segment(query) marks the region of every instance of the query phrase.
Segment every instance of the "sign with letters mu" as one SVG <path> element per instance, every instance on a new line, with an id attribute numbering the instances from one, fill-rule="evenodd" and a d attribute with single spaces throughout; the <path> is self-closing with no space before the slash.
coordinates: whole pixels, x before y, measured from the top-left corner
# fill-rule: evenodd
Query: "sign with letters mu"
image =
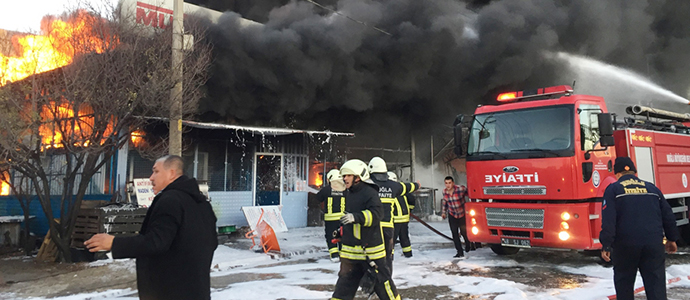
<path id="1" fill-rule="evenodd" d="M 146 179 L 133 179 L 134 184 L 134 188 L 137 200 L 138 205 L 144 207 L 149 207 L 154 199 L 155 195 L 152 188 L 152 184 L 149 179 L 145 178 Z"/>

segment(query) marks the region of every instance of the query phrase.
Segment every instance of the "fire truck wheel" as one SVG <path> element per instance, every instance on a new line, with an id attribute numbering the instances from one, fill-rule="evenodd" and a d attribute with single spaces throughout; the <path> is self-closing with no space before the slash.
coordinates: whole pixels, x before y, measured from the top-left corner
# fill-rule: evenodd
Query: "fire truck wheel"
<path id="1" fill-rule="evenodd" d="M 499 244 L 491 244 L 490 246 L 493 252 L 498 255 L 513 255 L 519 252 L 520 248 L 514 247 L 509 247 L 503 246 Z"/>

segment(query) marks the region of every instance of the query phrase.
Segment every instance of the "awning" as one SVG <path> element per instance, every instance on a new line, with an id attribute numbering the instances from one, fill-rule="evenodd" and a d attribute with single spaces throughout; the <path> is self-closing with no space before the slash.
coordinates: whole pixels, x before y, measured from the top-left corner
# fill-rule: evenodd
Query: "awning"
<path id="1" fill-rule="evenodd" d="M 276 128 L 266 127 L 244 126 L 214 123 L 209 123 L 186 120 L 182 120 L 182 125 L 194 128 L 207 129 L 236 130 L 265 135 L 280 135 L 297 134 L 320 135 L 333 136 L 354 137 L 354 133 L 340 132 L 335 132 L 328 130 L 322 131 L 306 130 L 287 128 Z M 146 119 L 150 119 L 169 122 L 169 118 L 153 117 L 146 117 Z"/>

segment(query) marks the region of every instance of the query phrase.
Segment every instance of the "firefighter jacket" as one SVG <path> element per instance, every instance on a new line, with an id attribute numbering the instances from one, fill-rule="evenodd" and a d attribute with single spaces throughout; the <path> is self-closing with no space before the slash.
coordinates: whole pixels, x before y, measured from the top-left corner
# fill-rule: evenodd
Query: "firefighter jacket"
<path id="1" fill-rule="evenodd" d="M 355 222 L 350 224 L 342 225 L 342 231 L 340 257 L 352 260 L 366 260 L 367 256 L 372 260 L 380 259 L 386 257 L 385 247 L 383 241 L 383 235 L 380 224 L 382 214 L 382 205 L 377 193 L 377 188 L 375 185 L 362 182 L 356 183 L 345 192 L 345 196 L 347 200 L 345 204 L 345 212 L 354 214 Z"/>
<path id="2" fill-rule="evenodd" d="M 412 210 L 416 204 L 416 200 L 414 195 L 410 193 L 396 198 L 396 200 L 393 211 L 393 222 L 397 224 L 398 223 L 405 223 L 409 222 L 411 209 Z"/>
<path id="3" fill-rule="evenodd" d="M 604 251 L 611 251 L 611 247 L 617 247 L 662 244 L 664 235 L 670 241 L 676 241 L 680 238 L 674 215 L 670 206 L 659 189 L 651 183 L 644 181 L 633 175 L 624 175 L 618 181 L 611 184 L 606 188 L 602 205 L 602 227 L 600 235 L 600 241 Z"/>
<path id="4" fill-rule="evenodd" d="M 377 180 L 381 178 L 377 176 L 380 173 L 373 173 L 371 178 L 379 187 L 379 197 L 383 205 L 383 217 L 381 221 L 381 226 L 384 227 L 394 228 L 393 218 L 393 214 L 396 198 L 406 195 L 415 191 L 420 186 L 416 183 L 405 183 L 392 181 L 387 179 L 385 180 Z"/>
<path id="5" fill-rule="evenodd" d="M 338 221 L 343 216 L 345 209 L 345 199 L 343 196 L 344 191 L 335 191 L 330 185 L 324 187 L 318 192 L 316 196 L 319 201 L 324 204 L 324 221 Z"/>

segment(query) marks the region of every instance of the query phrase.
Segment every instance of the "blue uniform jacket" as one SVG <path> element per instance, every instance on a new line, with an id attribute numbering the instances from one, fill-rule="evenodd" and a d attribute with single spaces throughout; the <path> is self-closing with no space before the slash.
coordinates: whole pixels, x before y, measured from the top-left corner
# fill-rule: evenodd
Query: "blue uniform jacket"
<path id="1" fill-rule="evenodd" d="M 644 181 L 633 175 L 624 175 L 616 182 L 611 184 L 606 188 L 602 205 L 602 229 L 600 235 L 600 240 L 604 251 L 611 251 L 611 248 L 629 245 L 639 245 L 662 244 L 664 233 L 669 241 L 676 241 L 680 238 L 673 213 L 670 206 L 659 189 L 651 183 Z"/>

